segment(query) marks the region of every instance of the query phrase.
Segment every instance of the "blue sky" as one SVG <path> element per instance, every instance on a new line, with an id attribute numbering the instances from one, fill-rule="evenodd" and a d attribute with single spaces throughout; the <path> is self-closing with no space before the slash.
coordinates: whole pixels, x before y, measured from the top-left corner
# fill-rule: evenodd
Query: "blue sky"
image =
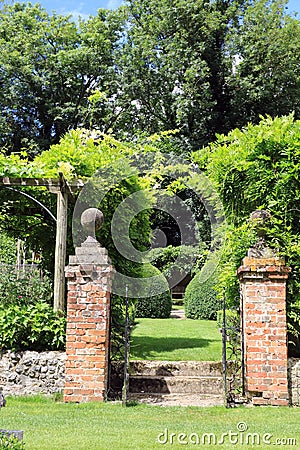
<path id="1" fill-rule="evenodd" d="M 300 8 L 300 4 L 299 0 L 290 0 L 289 3 L 289 7 L 290 11 L 294 12 L 295 10 L 296 12 L 300 13 Z M 298 19 L 300 16 L 300 14 L 299 15 Z"/>
<path id="2" fill-rule="evenodd" d="M 54 10 L 59 13 L 66 14 L 71 14 L 76 17 L 80 15 L 83 17 L 87 17 L 90 15 L 95 15 L 98 9 L 101 8 L 114 9 L 118 7 L 122 4 L 122 0 L 89 0 L 85 1 L 77 0 L 31 0 L 31 3 L 39 3 L 50 13 Z"/>
<path id="3" fill-rule="evenodd" d="M 114 9 L 118 7 L 122 4 L 122 0 L 89 0 L 85 1 L 77 0 L 37 0 L 36 2 L 42 4 L 50 13 L 55 9 L 58 13 L 67 14 L 72 13 L 76 18 L 79 14 L 83 17 L 87 17 L 90 15 L 95 15 L 99 8 L 103 8 Z M 289 7 L 290 11 L 294 11 L 299 12 L 299 18 L 300 16 L 300 0 L 289 0 Z M 30 0 L 34 3 L 35 3 L 35 0 Z"/>

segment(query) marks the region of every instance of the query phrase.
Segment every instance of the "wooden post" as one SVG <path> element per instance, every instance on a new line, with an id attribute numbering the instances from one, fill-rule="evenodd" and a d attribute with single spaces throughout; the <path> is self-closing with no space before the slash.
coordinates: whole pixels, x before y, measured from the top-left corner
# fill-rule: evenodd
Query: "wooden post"
<path id="1" fill-rule="evenodd" d="M 60 174 L 61 185 L 60 190 L 57 194 L 57 214 L 56 237 L 55 258 L 54 281 L 54 311 L 62 310 L 63 312 L 65 304 L 65 273 L 66 251 L 67 227 L 68 194 L 66 191 L 63 176 Z"/>

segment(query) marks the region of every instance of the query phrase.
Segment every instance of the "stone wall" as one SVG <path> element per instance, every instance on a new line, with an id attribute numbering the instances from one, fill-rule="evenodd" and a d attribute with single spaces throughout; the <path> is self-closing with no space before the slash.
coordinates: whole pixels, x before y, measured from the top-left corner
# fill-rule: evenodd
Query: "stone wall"
<path id="1" fill-rule="evenodd" d="M 46 394 L 53 394 L 57 392 L 62 392 L 64 385 L 64 380 L 65 362 L 66 356 L 64 352 L 58 352 L 54 351 L 46 352 L 36 352 L 32 351 L 20 352 L 9 352 L 0 354 L 0 387 L 3 391 L 4 395 L 28 395 L 41 393 Z"/>
<path id="2" fill-rule="evenodd" d="M 288 362 L 288 372 L 289 388 L 290 405 L 300 406 L 300 359 L 294 358 L 290 358 Z"/>
<path id="3" fill-rule="evenodd" d="M 64 382 L 65 364 L 66 356 L 65 352 L 57 352 L 53 351 L 47 352 L 37 352 L 28 351 L 24 352 L 8 352 L 0 354 L 0 387 L 3 391 L 4 395 L 19 395 L 48 394 L 61 393 L 64 388 Z M 290 403 L 295 406 L 300 406 L 300 359 L 294 358 L 290 358 L 288 364 L 288 372 Z M 112 362 L 109 398 L 120 398 L 123 381 L 122 379 L 123 373 L 123 362 Z"/>

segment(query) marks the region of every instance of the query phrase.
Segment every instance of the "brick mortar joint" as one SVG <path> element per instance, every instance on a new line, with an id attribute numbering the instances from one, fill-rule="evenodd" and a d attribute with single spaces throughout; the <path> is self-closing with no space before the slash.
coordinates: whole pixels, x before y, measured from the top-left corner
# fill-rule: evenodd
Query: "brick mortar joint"
<path id="1" fill-rule="evenodd" d="M 257 268 L 253 268 L 246 266 L 241 266 L 237 271 L 237 275 L 240 281 L 248 280 L 253 282 L 254 285 L 257 282 L 266 282 L 271 280 L 275 282 L 276 281 L 282 281 L 282 283 L 285 283 L 289 276 L 290 270 L 281 271 L 277 270 L 266 270 L 265 268 L 257 270 Z M 288 269 L 290 268 L 285 268 Z"/>

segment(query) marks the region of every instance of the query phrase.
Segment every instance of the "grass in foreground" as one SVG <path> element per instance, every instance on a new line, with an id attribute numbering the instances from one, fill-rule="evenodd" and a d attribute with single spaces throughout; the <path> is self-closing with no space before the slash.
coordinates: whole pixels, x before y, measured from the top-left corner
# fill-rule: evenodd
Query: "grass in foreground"
<path id="1" fill-rule="evenodd" d="M 287 449 L 295 449 L 300 447 L 300 431 L 299 427 L 300 409 L 268 407 L 226 409 L 222 407 L 205 408 L 187 407 L 164 407 L 141 405 L 122 408 L 121 404 L 109 403 L 64 404 L 42 397 L 23 397 L 19 398 L 8 398 L 7 407 L 0 412 L 0 428 L 24 430 L 25 450 L 97 450 L 108 449 L 121 450 L 132 449 L 136 450 L 145 449 L 149 450 L 163 448 L 199 448 L 242 449 L 251 448 L 268 449 L 275 446 L 282 446 Z M 246 445 L 247 434 L 250 441 L 255 438 L 256 446 Z M 204 433 L 211 433 L 210 438 Z M 220 444 L 223 435 L 224 443 Z M 157 442 L 159 435 L 161 443 Z M 239 443 L 234 443 L 239 438 Z M 292 442 L 287 439 L 297 440 Z"/>
<path id="2" fill-rule="evenodd" d="M 131 360 L 154 360 L 189 361 L 220 361 L 222 352 L 221 338 L 221 334 L 218 330 L 216 322 L 204 320 L 178 319 L 137 319 L 137 325 L 133 330 L 131 336 Z"/>

